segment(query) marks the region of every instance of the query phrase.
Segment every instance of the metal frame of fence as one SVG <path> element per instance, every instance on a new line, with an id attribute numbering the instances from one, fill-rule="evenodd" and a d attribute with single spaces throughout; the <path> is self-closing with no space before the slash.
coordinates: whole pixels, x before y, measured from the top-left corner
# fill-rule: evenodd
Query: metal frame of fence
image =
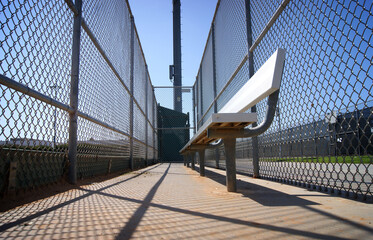
<path id="1" fill-rule="evenodd" d="M 0 192 L 3 194 L 9 191 L 32 188 L 60 180 L 68 171 L 70 183 L 76 183 L 77 179 L 120 170 L 140 168 L 156 162 L 158 158 L 156 122 L 157 104 L 144 55 L 128 1 L 122 0 L 104 2 L 87 0 L 43 1 L 34 1 L 20 2 L 9 1 L 1 3 L 0 32 L 0 83 L 1 90 L 0 105 L 2 112 L 0 122 L 1 133 L 0 146 Z"/>
<path id="2" fill-rule="evenodd" d="M 373 12 L 373 6 L 367 1 L 346 0 L 342 1 L 303 1 L 279 0 L 275 1 L 241 0 L 237 1 L 219 0 L 217 6 L 193 90 L 193 109 L 196 128 L 201 127 L 211 114 L 218 111 L 229 99 L 261 66 L 276 49 L 280 47 L 286 50 L 286 60 L 277 113 L 274 122 L 268 131 L 262 135 L 251 139 L 238 139 L 236 147 L 237 170 L 253 176 L 289 183 L 331 193 L 336 193 L 355 198 L 372 199 L 373 155 L 373 99 L 372 95 L 373 77 L 372 61 L 373 57 Z M 207 150 L 205 164 L 215 167 L 225 168 L 223 147 L 213 150 Z M 263 121 L 265 110 L 265 99 L 248 112 L 257 112 L 259 123 Z"/>

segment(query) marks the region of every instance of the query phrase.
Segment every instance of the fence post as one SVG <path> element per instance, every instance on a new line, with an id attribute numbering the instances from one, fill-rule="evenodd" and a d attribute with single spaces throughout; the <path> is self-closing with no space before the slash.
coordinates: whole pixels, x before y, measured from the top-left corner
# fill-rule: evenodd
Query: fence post
<path id="1" fill-rule="evenodd" d="M 145 152 L 145 158 L 146 164 L 147 166 L 148 156 L 148 119 L 148 83 L 148 67 L 149 66 L 145 65 L 145 76 L 146 74 L 145 81 L 145 143 L 146 147 Z"/>
<path id="2" fill-rule="evenodd" d="M 196 101 L 195 96 L 196 92 L 195 87 L 196 89 L 196 85 L 194 85 L 192 89 L 192 94 L 193 94 L 192 98 L 193 112 L 193 134 L 196 134 L 196 121 L 197 121 L 195 109 L 196 105 Z"/>
<path id="3" fill-rule="evenodd" d="M 213 87 L 214 105 L 214 113 L 217 113 L 217 101 L 215 101 L 215 99 L 217 95 L 216 77 L 216 61 L 215 44 L 215 25 L 216 24 L 212 23 L 211 28 L 212 45 L 212 49 L 213 67 Z"/>
<path id="4" fill-rule="evenodd" d="M 196 115 L 196 122 L 195 126 L 197 130 L 199 128 L 200 114 L 201 111 L 200 110 L 199 99 L 200 98 L 199 95 L 200 86 L 199 85 L 199 79 L 197 75 L 196 78 L 196 82 L 195 86 L 196 90 L 195 89 L 196 93 L 196 100 L 195 98 L 197 110 Z"/>
<path id="5" fill-rule="evenodd" d="M 157 118 L 155 109 L 156 107 L 155 97 L 154 88 L 153 89 L 152 101 L 152 105 L 153 127 L 153 155 L 154 161 L 159 159 L 158 158 L 156 155 L 156 148 L 157 144 L 156 137 L 156 128 L 157 128 L 156 124 L 156 120 Z"/>
<path id="6" fill-rule="evenodd" d="M 253 158 L 253 176 L 254 178 L 258 178 L 260 177 L 259 172 L 259 152 L 258 154 L 259 148 L 258 140 L 257 136 L 252 138 Z M 250 49 L 252 45 L 252 34 L 251 21 L 251 17 L 250 0 L 245 0 L 246 16 L 247 35 L 248 45 L 248 49 Z M 249 71 L 249 78 L 251 78 L 254 74 L 254 65 L 253 52 L 248 51 Z M 256 105 L 255 105 L 251 108 L 251 112 L 256 112 Z M 253 123 L 253 127 L 257 126 L 257 123 Z"/>
<path id="7" fill-rule="evenodd" d="M 77 178 L 77 123 L 78 117 L 77 112 L 78 108 L 79 76 L 80 49 L 81 29 L 82 13 L 81 15 L 82 7 L 82 0 L 75 0 L 75 7 L 78 13 L 78 14 L 74 16 L 73 31 L 72 56 L 71 71 L 70 94 L 70 106 L 73 110 L 69 115 L 69 134 L 68 149 L 69 171 L 69 182 L 72 184 L 76 184 Z"/>
<path id="8" fill-rule="evenodd" d="M 130 49 L 131 47 L 130 53 L 131 51 L 130 60 L 130 91 L 132 96 L 130 99 L 130 149 L 130 166 L 131 170 L 134 170 L 133 148 L 133 132 L 134 112 L 134 99 L 133 101 L 134 93 L 134 18 L 135 17 L 131 16 L 131 30 Z"/>
<path id="9" fill-rule="evenodd" d="M 214 113 L 217 113 L 217 100 L 215 101 L 217 95 L 216 76 L 216 56 L 215 33 L 215 23 L 213 22 L 211 26 L 212 40 L 212 49 L 213 67 L 213 83 L 214 109 Z M 216 168 L 219 168 L 219 164 L 220 156 L 219 148 L 215 148 L 214 150 L 215 152 Z"/>
<path id="10" fill-rule="evenodd" d="M 200 85 L 199 83 L 200 88 L 199 86 L 200 94 L 200 114 L 201 114 L 200 116 L 202 117 L 204 113 L 203 112 L 203 93 L 202 78 L 203 78 L 202 65 L 200 67 L 199 81 Z M 199 119 L 201 122 L 202 120 L 201 125 L 203 125 L 203 119 Z"/>

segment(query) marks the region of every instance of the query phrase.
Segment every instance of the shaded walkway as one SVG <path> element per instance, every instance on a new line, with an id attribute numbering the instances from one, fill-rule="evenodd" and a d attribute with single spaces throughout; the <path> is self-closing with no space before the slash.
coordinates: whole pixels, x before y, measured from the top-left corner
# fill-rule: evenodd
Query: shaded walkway
<path id="1" fill-rule="evenodd" d="M 267 239 L 271 238 L 338 239 L 352 238 L 357 239 L 369 239 L 372 235 L 373 209 L 372 205 L 335 197 L 316 192 L 310 192 L 305 189 L 238 175 L 238 193 L 227 193 L 224 184 L 224 171 L 206 168 L 206 178 L 199 177 L 199 173 L 186 168 L 181 164 L 160 164 L 140 171 L 127 174 L 103 182 L 91 184 L 32 203 L 0 214 L 0 238 L 14 239 L 19 238 L 38 238 L 55 239 L 72 238 L 123 239 L 136 238 L 173 239 L 206 238 L 217 239 L 240 238 L 254 238 Z"/>

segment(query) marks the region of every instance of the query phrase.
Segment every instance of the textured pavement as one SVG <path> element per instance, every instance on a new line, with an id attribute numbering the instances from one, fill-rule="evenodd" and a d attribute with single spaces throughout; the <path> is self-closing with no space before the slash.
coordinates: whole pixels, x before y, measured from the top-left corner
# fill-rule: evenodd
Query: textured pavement
<path id="1" fill-rule="evenodd" d="M 181 164 L 173 164 L 163 163 L 105 181 L 84 186 L 16 208 L 0 214 L 0 239 L 7 239 L 175 239 L 321 239 L 373 239 L 373 205 L 311 191 L 301 188 L 244 176 L 238 175 L 238 193 L 226 193 L 224 171 L 206 168 L 206 177 L 200 177 L 198 172 L 185 167 Z"/>

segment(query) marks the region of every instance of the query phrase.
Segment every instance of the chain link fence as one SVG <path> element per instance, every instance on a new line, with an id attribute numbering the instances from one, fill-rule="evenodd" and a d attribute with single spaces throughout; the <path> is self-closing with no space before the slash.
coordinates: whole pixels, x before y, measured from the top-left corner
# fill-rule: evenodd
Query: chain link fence
<path id="1" fill-rule="evenodd" d="M 124 0 L 104 1 L 84 0 L 80 11 L 81 1 L 31 1 L 2 1 L 0 7 L 0 87 L 1 91 L 0 102 L 1 111 L 0 122 L 0 193 L 31 188 L 58 181 L 76 165 L 72 172 L 76 177 L 81 178 L 122 170 L 140 168 L 154 163 L 158 157 L 156 122 L 156 101 L 145 59 L 128 2 Z M 71 123 L 74 113 L 77 117 L 76 144 L 69 142 L 73 138 Z M 74 43 L 77 39 L 79 64 L 74 63 Z M 78 91 L 73 90 L 74 78 L 78 77 Z M 69 155 L 72 149 L 78 150 L 76 155 Z M 73 98 L 78 99 L 78 106 L 73 103 Z M 80 21 L 81 25 L 73 26 Z"/>
<path id="2" fill-rule="evenodd" d="M 372 93 L 373 79 L 372 61 L 373 57 L 373 6 L 371 1 L 328 1 L 324 0 L 312 1 L 274 1 L 242 0 L 236 1 L 220 0 L 217 8 L 194 87 L 194 109 L 197 127 L 201 127 L 211 114 L 218 111 L 250 77 L 250 67 L 254 67 L 254 74 L 278 48 L 286 49 L 286 59 L 277 112 L 274 120 L 267 132 L 255 139 L 237 139 L 236 155 L 237 159 L 237 170 L 253 175 L 253 158 L 259 154 L 260 177 L 355 198 L 372 199 L 373 153 L 373 97 Z M 225 168 L 223 146 L 216 150 L 206 150 L 206 165 Z M 252 109 L 258 113 L 258 123 L 263 121 L 266 110 L 265 99 Z M 258 140 L 259 148 L 253 147 L 253 140 Z"/>

